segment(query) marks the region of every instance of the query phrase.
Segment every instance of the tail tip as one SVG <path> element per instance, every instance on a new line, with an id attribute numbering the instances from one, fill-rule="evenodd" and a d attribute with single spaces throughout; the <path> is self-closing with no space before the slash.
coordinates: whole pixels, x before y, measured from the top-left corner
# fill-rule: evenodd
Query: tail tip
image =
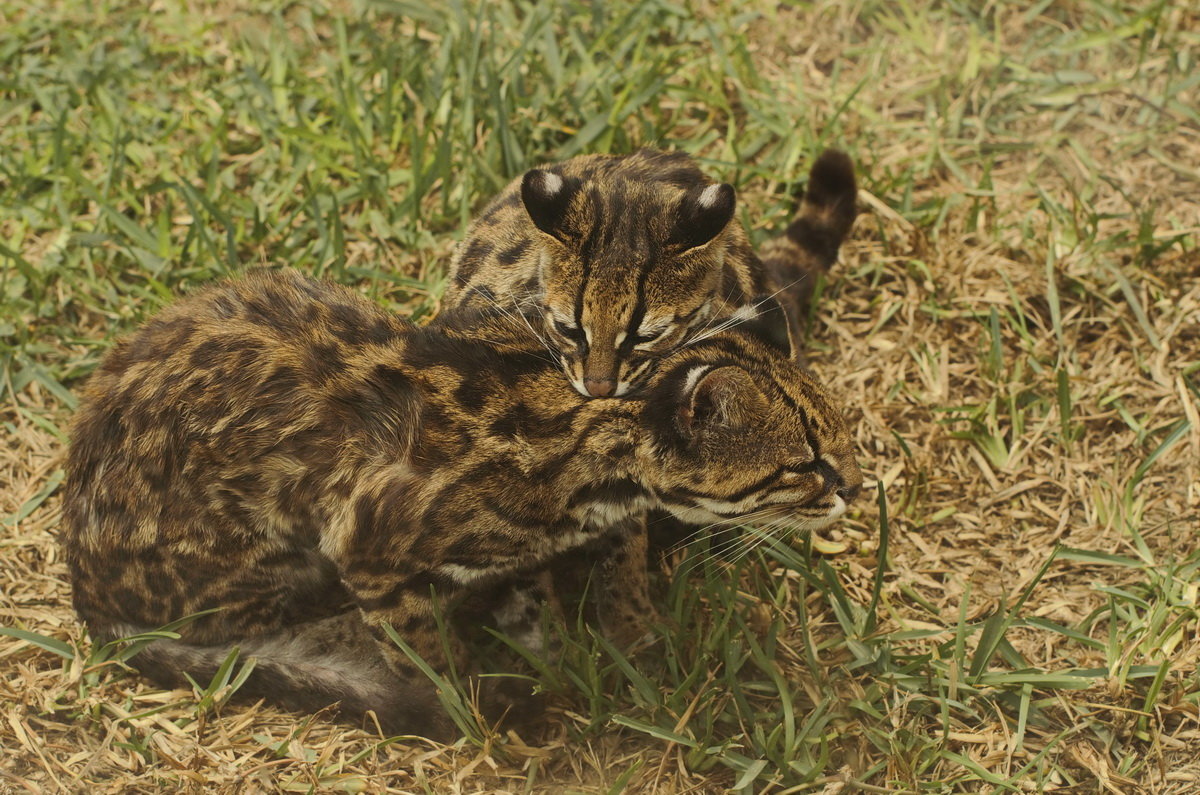
<path id="1" fill-rule="evenodd" d="M 806 203 L 820 206 L 848 203 L 852 209 L 857 193 L 854 161 L 847 153 L 838 149 L 827 149 L 820 154 L 811 167 L 808 185 L 804 197 Z"/>

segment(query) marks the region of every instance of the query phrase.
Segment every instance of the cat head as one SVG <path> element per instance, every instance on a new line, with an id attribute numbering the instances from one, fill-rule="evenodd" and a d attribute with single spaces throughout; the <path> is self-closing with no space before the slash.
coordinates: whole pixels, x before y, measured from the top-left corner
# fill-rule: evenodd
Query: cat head
<path id="1" fill-rule="evenodd" d="M 724 231 L 729 227 L 737 201 L 731 185 L 708 183 L 694 166 L 675 169 L 673 180 L 607 178 L 602 182 L 583 181 L 549 170 L 533 169 L 522 179 L 521 196 L 528 215 L 541 234 L 543 247 L 539 269 L 545 334 L 562 355 L 563 366 L 574 387 L 586 397 L 625 396 L 648 374 L 652 361 L 688 338 L 695 330 L 712 320 L 727 246 Z"/>
<path id="2" fill-rule="evenodd" d="M 838 518 L 861 491 L 862 478 L 849 432 L 835 398 L 792 358 L 783 311 L 776 302 L 768 298 L 743 311 L 742 322 L 664 358 L 647 387 L 642 422 L 649 429 L 644 452 L 650 487 L 664 507 L 690 524 L 712 524 L 741 517 L 812 530 Z"/>

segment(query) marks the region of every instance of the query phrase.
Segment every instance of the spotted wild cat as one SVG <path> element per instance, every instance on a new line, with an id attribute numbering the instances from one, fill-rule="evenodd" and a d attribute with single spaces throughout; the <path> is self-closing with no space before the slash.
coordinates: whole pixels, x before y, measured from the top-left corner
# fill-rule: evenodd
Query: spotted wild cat
<path id="1" fill-rule="evenodd" d="M 544 335 L 560 356 L 573 387 L 586 396 L 624 396 L 649 376 L 653 360 L 704 334 L 762 294 L 778 294 L 798 340 L 798 320 L 816 275 L 832 266 L 855 217 L 856 188 L 852 161 L 843 153 L 829 149 L 815 161 L 799 213 L 781 238 L 766 244 L 762 260 L 755 253 L 741 224 L 734 220 L 735 192 L 731 185 L 711 182 L 687 154 L 646 149 L 625 156 L 587 155 L 530 171 L 504 189 L 482 212 L 455 253 L 445 304 L 451 307 L 493 303 L 508 308 L 537 307 Z"/>
<path id="2" fill-rule="evenodd" d="M 434 691 L 385 633 L 387 623 L 436 668 L 448 664 L 435 625 L 435 602 L 490 590 L 513 592 L 568 551 L 591 547 L 598 556 L 639 530 L 644 510 L 662 506 L 692 520 L 715 521 L 752 513 L 775 520 L 788 515 L 797 528 L 820 526 L 841 514 L 862 483 L 840 411 L 780 345 L 779 312 L 769 312 L 665 357 L 636 398 L 586 400 L 562 383 L 562 374 L 529 329 L 502 312 L 462 312 L 424 329 L 395 318 L 351 290 L 284 272 L 260 272 L 180 300 L 115 346 L 85 387 L 69 447 L 62 536 L 77 610 L 100 642 L 218 607 L 181 629 L 181 639 L 155 641 L 132 664 L 164 685 L 182 685 L 184 672 L 205 681 L 235 645 L 257 665 L 239 693 L 305 712 L 337 704 L 343 717 L 355 720 L 373 709 L 389 731 L 446 734 L 449 720 L 435 705 Z M 498 621 L 521 621 L 524 612 L 497 598 Z M 466 666 L 462 644 L 454 640 L 450 658 Z"/>

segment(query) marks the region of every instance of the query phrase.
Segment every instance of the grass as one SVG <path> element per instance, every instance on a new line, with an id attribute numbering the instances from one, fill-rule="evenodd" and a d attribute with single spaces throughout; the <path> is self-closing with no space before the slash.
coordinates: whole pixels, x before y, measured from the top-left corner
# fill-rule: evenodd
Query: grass
<path id="1" fill-rule="evenodd" d="M 1200 16 L 1188 4 L 1107 0 L 1087 3 L 769 2 L 456 3 L 203 1 L 139 6 L 59 0 L 37 7 L 0 0 L 0 482 L 0 744 L 0 789 L 19 791 L 283 791 L 1196 792 L 1200 746 L 1200 541 L 1200 170 Z M 188 288 L 259 263 L 285 263 L 355 285 L 394 310 L 422 318 L 436 311 L 451 246 L 479 204 L 525 167 L 582 152 L 627 150 L 647 143 L 685 149 L 739 189 L 741 217 L 760 241 L 785 222 L 810 160 L 823 146 L 843 146 L 860 163 L 862 216 L 812 320 L 811 364 L 847 403 L 863 466 L 880 491 L 825 537 L 770 544 L 733 563 L 699 545 L 668 559 L 661 604 L 668 619 L 652 649 L 628 659 L 579 624 L 562 629 L 564 664 L 533 669 L 552 706 L 543 733 L 521 737 L 478 724 L 453 688 L 446 689 L 470 737 L 449 747 L 347 729 L 315 717 L 226 704 L 243 670 L 235 661 L 192 692 L 158 692 L 121 668 L 126 649 L 92 646 L 74 620 L 55 538 L 63 445 L 76 389 L 114 339 Z"/>

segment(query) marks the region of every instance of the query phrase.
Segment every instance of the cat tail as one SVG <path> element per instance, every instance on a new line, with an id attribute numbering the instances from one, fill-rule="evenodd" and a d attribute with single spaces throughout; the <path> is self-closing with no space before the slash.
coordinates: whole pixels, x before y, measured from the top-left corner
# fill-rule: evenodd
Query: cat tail
<path id="1" fill-rule="evenodd" d="M 818 275 L 826 273 L 837 260 L 839 250 L 855 221 L 857 191 L 853 161 L 846 153 L 834 149 L 824 150 L 813 164 L 799 210 L 782 235 L 769 241 L 761 247 L 760 256 L 769 278 L 779 292 L 778 297 L 784 305 L 798 340 L 799 320 L 808 312 Z"/>
<path id="2" fill-rule="evenodd" d="M 202 686 L 213 679 L 236 646 L 240 665 L 253 661 L 253 669 L 232 697 L 241 702 L 261 700 L 286 710 L 305 713 L 327 712 L 340 720 L 370 728 L 375 724 L 368 713 L 372 712 L 387 735 L 410 734 L 446 740 L 455 735 L 449 717 L 438 703 L 432 684 L 401 679 L 389 669 L 357 613 L 350 613 L 287 628 L 275 634 L 240 640 L 236 644 L 206 646 L 170 639 L 153 641 L 130 660 L 130 665 L 162 687 L 191 687 L 185 673 Z M 130 636 L 138 630 L 122 626 L 121 636 Z"/>

